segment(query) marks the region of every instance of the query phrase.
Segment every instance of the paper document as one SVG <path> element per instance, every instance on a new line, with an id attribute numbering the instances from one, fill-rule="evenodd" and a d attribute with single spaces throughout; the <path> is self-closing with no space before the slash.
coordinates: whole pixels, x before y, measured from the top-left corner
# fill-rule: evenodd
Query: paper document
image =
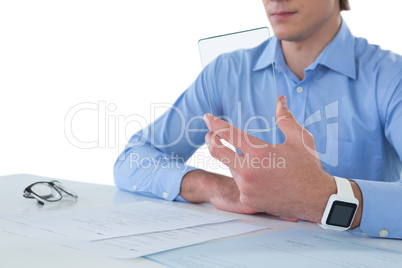
<path id="1" fill-rule="evenodd" d="M 266 227 L 255 226 L 234 221 L 225 223 L 206 225 L 201 226 L 168 231 L 130 236 L 89 242 L 72 239 L 44 230 L 29 226 L 7 231 L 40 240 L 51 242 L 83 250 L 89 251 L 110 257 L 121 258 L 133 258 L 199 243 L 215 239 L 242 234 L 263 229 Z"/>
<path id="2" fill-rule="evenodd" d="M 176 250 L 148 256 L 146 257 L 171 267 L 206 267 L 210 268 L 217 267 L 236 267 L 240 268 L 253 267 L 320 267 L 363 267 L 402 267 L 402 252 L 387 249 L 357 242 L 353 240 L 302 230 L 295 229 L 291 230 L 279 232 L 202 244 Z"/>
<path id="3" fill-rule="evenodd" d="M 89 241 L 147 233 L 170 230 L 223 222 L 234 220 L 234 218 L 223 217 L 200 212 L 147 201 L 114 206 L 77 210 L 60 213 L 55 217 L 53 213 L 45 214 L 40 216 L 30 217 L 23 213 L 3 215 L 3 217 L 47 230 L 72 238 Z"/>

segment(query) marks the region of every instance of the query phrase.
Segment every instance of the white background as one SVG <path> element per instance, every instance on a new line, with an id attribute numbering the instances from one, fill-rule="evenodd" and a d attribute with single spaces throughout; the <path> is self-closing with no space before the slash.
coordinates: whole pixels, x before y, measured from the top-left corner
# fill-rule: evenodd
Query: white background
<path id="1" fill-rule="evenodd" d="M 91 1 L 86 0 L 12 1 L 0 0 L 0 175 L 19 173 L 28 173 L 70 180 L 113 184 L 113 165 L 127 138 L 142 127 L 139 123 L 128 123 L 128 116 L 134 116 L 144 124 L 152 121 L 150 103 L 172 103 L 193 81 L 201 70 L 201 66 L 197 44 L 201 38 L 259 27 L 268 25 L 261 0 L 164 0 L 142 1 L 101 0 Z M 342 14 L 355 36 L 363 36 L 373 43 L 402 54 L 401 17 L 402 3 L 397 0 L 350 0 L 352 10 Z M 77 139 L 91 143 L 86 144 L 90 149 L 77 148 L 65 135 L 65 119 L 73 107 L 87 102 L 94 109 L 76 114 L 72 121 L 72 131 Z"/>

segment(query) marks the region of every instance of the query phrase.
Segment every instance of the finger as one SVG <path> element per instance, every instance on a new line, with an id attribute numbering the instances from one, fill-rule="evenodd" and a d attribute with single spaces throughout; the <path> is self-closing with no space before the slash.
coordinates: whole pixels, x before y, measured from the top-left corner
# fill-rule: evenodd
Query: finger
<path id="1" fill-rule="evenodd" d="M 279 97 L 278 97 L 276 114 L 276 118 L 278 126 L 285 136 L 286 138 L 286 142 L 292 142 L 296 140 L 300 140 L 302 133 L 303 128 L 296 120 L 293 115 L 290 111 L 287 106 L 287 101 L 286 97 L 283 95 Z"/>
<path id="2" fill-rule="evenodd" d="M 215 133 L 221 138 L 225 140 L 242 152 L 249 152 L 253 148 L 260 148 L 267 147 L 269 144 L 259 139 L 236 127 L 208 113 L 204 115 L 204 120 L 207 126 L 211 131 Z"/>
<path id="3" fill-rule="evenodd" d="M 236 157 L 241 157 L 240 155 L 235 152 L 224 145 L 222 143 L 220 140 L 219 136 L 212 132 L 208 132 L 205 137 L 205 140 L 211 155 L 212 156 L 230 168 L 235 168 L 235 165 Z"/>

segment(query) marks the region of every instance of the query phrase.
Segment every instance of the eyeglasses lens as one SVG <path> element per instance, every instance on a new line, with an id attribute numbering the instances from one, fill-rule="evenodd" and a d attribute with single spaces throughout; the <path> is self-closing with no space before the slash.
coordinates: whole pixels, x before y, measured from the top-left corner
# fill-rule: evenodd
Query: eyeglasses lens
<path id="1" fill-rule="evenodd" d="M 68 189 L 62 185 L 59 181 L 53 180 L 52 182 L 58 189 L 59 190 L 60 190 L 69 195 L 76 198 L 77 197 L 79 196 L 73 191 L 69 189 Z"/>
<path id="2" fill-rule="evenodd" d="M 31 189 L 32 192 L 43 199 L 51 202 L 54 201 L 60 200 L 62 197 L 60 193 L 47 183 L 38 183 L 34 185 L 33 185 Z"/>

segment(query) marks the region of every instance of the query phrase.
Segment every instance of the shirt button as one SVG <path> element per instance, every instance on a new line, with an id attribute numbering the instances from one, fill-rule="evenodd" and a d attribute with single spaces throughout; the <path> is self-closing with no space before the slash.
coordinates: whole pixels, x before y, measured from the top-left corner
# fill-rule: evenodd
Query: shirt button
<path id="1" fill-rule="evenodd" d="M 168 198 L 168 194 L 169 193 L 165 192 L 164 191 L 163 196 L 166 200 Z"/>
<path id="2" fill-rule="evenodd" d="M 135 184 L 133 187 L 133 190 L 137 191 L 135 190 L 137 190 L 137 186 Z"/>
<path id="3" fill-rule="evenodd" d="M 296 90 L 298 93 L 302 93 L 303 92 L 303 88 L 300 86 L 296 88 Z"/>
<path id="4" fill-rule="evenodd" d="M 389 235 L 387 234 L 389 234 L 387 230 L 384 229 L 380 231 L 379 234 L 380 237 L 385 237 Z"/>

